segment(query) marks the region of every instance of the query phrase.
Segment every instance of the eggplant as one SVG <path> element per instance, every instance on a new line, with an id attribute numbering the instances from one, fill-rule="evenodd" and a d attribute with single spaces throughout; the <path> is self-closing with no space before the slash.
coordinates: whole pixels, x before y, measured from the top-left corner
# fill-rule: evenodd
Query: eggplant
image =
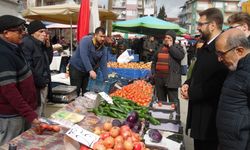
<path id="1" fill-rule="evenodd" d="M 132 131 L 137 132 L 135 133 L 139 133 L 141 130 L 142 126 L 141 121 L 137 121 L 137 122 L 132 129 Z"/>
<path id="2" fill-rule="evenodd" d="M 126 121 L 127 121 L 134 124 L 138 121 L 139 117 L 138 113 L 136 111 L 132 111 L 132 113 L 131 111 L 126 119 Z"/>
<path id="3" fill-rule="evenodd" d="M 162 140 L 162 136 L 160 132 L 156 129 L 150 129 L 148 133 L 151 141 L 157 143 L 158 143 Z"/>
<path id="4" fill-rule="evenodd" d="M 126 120 L 123 122 L 123 125 L 127 125 L 131 128 L 129 129 L 133 129 L 133 128 L 135 124 Z"/>
<path id="5" fill-rule="evenodd" d="M 121 121 L 117 119 L 114 119 L 112 122 L 112 126 L 121 127 L 122 125 Z"/>

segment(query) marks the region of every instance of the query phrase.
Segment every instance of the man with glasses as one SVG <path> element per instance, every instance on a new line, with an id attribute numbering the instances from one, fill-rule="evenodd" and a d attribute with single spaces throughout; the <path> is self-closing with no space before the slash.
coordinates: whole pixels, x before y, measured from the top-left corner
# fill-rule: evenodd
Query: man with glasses
<path id="1" fill-rule="evenodd" d="M 250 115 L 249 107 L 250 93 L 250 44 L 247 37 L 241 30 L 234 28 L 226 31 L 219 36 L 216 41 L 216 46 L 218 58 L 219 61 L 224 63 L 227 67 L 231 71 L 227 77 L 223 85 L 217 112 L 217 117 L 216 122 L 219 140 L 220 150 L 250 150 L 250 119 L 249 121 Z"/>
<path id="2" fill-rule="evenodd" d="M 190 136 L 194 139 L 194 150 L 217 150 L 218 146 L 218 141 L 216 125 L 216 115 L 219 98 L 222 85 L 226 77 L 228 70 L 223 64 L 218 61 L 217 56 L 215 52 L 215 40 L 222 30 L 223 21 L 223 17 L 222 13 L 219 9 L 215 8 L 210 8 L 199 13 L 200 17 L 198 23 L 198 27 L 197 28 L 205 42 L 201 48 L 197 52 L 197 59 L 192 71 L 191 77 L 185 82 L 181 89 L 181 94 L 184 99 L 189 99 L 188 113 L 187 118 L 186 133 L 190 128 L 191 130 Z"/>
<path id="3" fill-rule="evenodd" d="M 35 125 L 39 124 L 38 117 L 37 113 L 35 111 L 37 107 L 36 94 L 33 78 L 32 74 L 20 48 L 19 45 L 21 42 L 24 32 L 24 25 L 25 21 L 21 19 L 14 16 L 8 15 L 0 16 L 0 61 L 1 59 L 0 68 L 0 145 L 6 143 L 23 132 L 29 127 L 31 122 L 34 126 Z"/>
<path id="4" fill-rule="evenodd" d="M 248 38 L 250 42 L 250 15 L 247 13 L 240 12 L 235 14 L 234 14 L 229 17 L 228 20 L 227 20 L 230 27 L 231 28 L 237 28 L 243 31 Z"/>
<path id="5" fill-rule="evenodd" d="M 39 116 L 44 116 L 47 99 L 50 81 L 51 81 L 50 73 L 50 69 L 49 66 L 52 60 L 53 54 L 52 48 L 50 42 L 49 35 L 45 26 L 41 21 L 35 21 L 37 20 L 30 22 L 29 26 L 27 28 L 28 33 L 29 34 L 24 37 L 22 45 L 22 49 L 26 58 L 26 59 L 29 64 L 33 74 L 38 97 L 37 96 L 38 102 L 38 112 Z"/>

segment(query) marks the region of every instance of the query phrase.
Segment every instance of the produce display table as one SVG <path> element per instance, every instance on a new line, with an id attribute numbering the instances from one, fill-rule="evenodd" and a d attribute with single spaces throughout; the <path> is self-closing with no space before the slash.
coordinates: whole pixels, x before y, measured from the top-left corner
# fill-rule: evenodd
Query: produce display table
<path id="1" fill-rule="evenodd" d="M 155 125 L 151 124 L 143 126 L 141 131 L 149 131 L 149 129 L 159 129 L 162 134 L 162 138 L 161 142 L 157 143 L 151 142 L 149 136 L 148 132 L 140 135 L 144 138 L 146 146 L 152 150 L 157 149 L 179 150 L 183 150 L 182 143 L 183 138 L 182 133 L 183 133 L 181 125 L 180 118 L 179 114 L 176 114 L 176 109 L 169 105 L 164 105 L 160 108 L 154 108 L 158 104 L 151 104 L 149 110 L 152 112 L 149 118 L 152 117 L 157 118 L 162 124 Z M 34 150 L 58 150 L 67 149 L 67 139 L 65 133 L 70 129 L 62 127 L 60 132 L 45 131 L 42 135 L 37 135 L 33 129 L 28 130 L 9 142 L 16 144 L 18 150 L 25 150 L 29 149 Z M 72 117 L 73 121 L 80 116 L 84 117 L 80 122 L 76 121 L 78 125 L 84 129 L 91 131 L 94 131 L 95 127 L 99 126 L 108 121 L 111 122 L 114 118 L 103 116 L 97 116 L 93 113 L 86 111 L 89 106 L 88 103 L 92 103 L 92 99 L 88 100 L 80 99 L 82 97 L 78 97 L 76 100 L 66 105 L 51 115 L 51 119 L 55 116 L 61 116 L 60 112 L 71 112 L 80 115 L 77 117 Z M 8 144 L 6 144 L 2 146 L 1 145 L 0 150 L 8 150 Z M 115 108 L 112 106 L 110 107 L 105 104 L 104 103 L 104 107 L 109 108 L 113 107 L 110 112 Z M 99 106 L 102 104 L 94 103 L 95 107 L 91 108 L 97 108 L 98 104 Z M 166 113 L 162 115 L 161 110 Z M 138 83 L 143 82 L 141 81 L 137 81 Z M 143 100 L 142 104 L 146 103 Z M 149 108 L 146 106 L 145 110 Z M 126 116 L 128 114 L 122 114 Z M 137 99 L 140 100 L 139 96 Z M 130 109 L 129 107 L 126 109 Z M 153 113 L 157 111 L 157 113 Z M 119 107 L 119 105 L 116 106 Z M 138 106 L 135 107 L 138 108 Z"/>

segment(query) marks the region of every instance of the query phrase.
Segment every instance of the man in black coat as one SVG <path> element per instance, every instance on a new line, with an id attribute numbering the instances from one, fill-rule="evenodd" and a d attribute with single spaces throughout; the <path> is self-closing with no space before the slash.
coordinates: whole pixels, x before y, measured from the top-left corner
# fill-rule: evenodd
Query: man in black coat
<path id="1" fill-rule="evenodd" d="M 52 46 L 51 47 L 49 36 L 47 32 L 46 27 L 41 21 L 35 21 L 37 20 L 30 22 L 29 26 L 27 27 L 28 33 L 28 35 L 23 38 L 22 49 L 24 53 L 24 55 L 27 61 L 28 62 L 33 75 L 38 97 L 38 112 L 39 116 L 44 116 L 48 93 L 49 91 L 49 86 L 51 79 L 50 69 L 49 67 L 52 60 L 53 55 Z"/>
<path id="2" fill-rule="evenodd" d="M 249 108 L 250 92 L 250 44 L 244 32 L 238 29 L 234 28 L 235 29 L 230 29 L 221 34 L 216 41 L 216 47 L 218 58 L 218 60 L 222 62 L 229 68 L 230 72 L 225 81 L 222 89 L 219 103 L 217 113 L 217 118 L 216 122 L 220 146 L 220 150 L 250 150 L 250 112 Z"/>
<path id="3" fill-rule="evenodd" d="M 215 8 L 211 8 L 199 13 L 200 17 L 198 23 L 197 22 L 198 27 L 197 28 L 202 35 L 202 38 L 205 39 L 205 44 L 198 50 L 197 55 L 197 59 L 192 72 L 190 79 L 188 79 L 182 87 L 181 90 L 182 97 L 185 99 L 189 99 L 188 114 L 187 116 L 186 133 L 190 128 L 191 130 L 190 136 L 194 139 L 194 150 L 217 150 L 218 146 L 218 140 L 216 126 L 216 115 L 219 98 L 222 85 L 226 77 L 228 70 L 223 64 L 218 61 L 217 56 L 215 52 L 215 40 L 217 36 L 221 33 L 223 22 L 223 16 L 220 10 Z"/>

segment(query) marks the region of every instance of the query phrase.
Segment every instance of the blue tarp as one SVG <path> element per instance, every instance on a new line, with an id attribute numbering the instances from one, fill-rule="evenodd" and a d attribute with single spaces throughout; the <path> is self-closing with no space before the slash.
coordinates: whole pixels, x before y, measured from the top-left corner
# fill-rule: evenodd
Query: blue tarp
<path id="1" fill-rule="evenodd" d="M 134 79 L 145 78 L 149 76 L 151 72 L 150 70 L 142 69 L 136 69 L 120 68 L 108 68 L 108 72 L 110 75 L 113 71 L 114 72 L 120 76 L 128 79 Z"/>

